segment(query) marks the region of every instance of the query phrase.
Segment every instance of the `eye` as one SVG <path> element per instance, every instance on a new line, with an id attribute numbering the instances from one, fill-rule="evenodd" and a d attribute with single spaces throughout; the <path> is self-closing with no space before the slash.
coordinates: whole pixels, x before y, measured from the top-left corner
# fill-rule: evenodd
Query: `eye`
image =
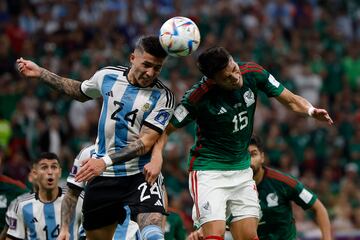
<path id="1" fill-rule="evenodd" d="M 157 72 L 161 70 L 161 66 L 155 66 L 154 68 L 155 72 L 156 70 Z"/>
<path id="2" fill-rule="evenodd" d="M 147 68 L 150 68 L 151 66 L 151 64 L 145 62 L 144 64 L 143 62 L 143 66 Z"/>

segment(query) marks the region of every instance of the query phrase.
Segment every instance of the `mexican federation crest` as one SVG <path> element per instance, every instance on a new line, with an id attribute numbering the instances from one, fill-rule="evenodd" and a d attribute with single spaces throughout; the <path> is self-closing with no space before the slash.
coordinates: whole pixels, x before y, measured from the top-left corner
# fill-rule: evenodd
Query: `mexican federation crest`
<path id="1" fill-rule="evenodd" d="M 266 199 L 268 207 L 273 207 L 278 206 L 278 197 L 276 193 L 269 193 L 266 197 Z"/>
<path id="2" fill-rule="evenodd" d="M 252 105 L 254 102 L 255 104 L 255 96 L 251 89 L 249 89 L 244 93 L 243 97 L 246 104 L 246 107 L 248 107 Z"/>

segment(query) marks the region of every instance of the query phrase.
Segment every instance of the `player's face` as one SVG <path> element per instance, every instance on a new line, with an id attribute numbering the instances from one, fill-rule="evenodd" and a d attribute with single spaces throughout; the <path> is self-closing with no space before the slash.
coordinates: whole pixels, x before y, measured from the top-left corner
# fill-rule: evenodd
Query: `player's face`
<path id="1" fill-rule="evenodd" d="M 231 57 L 230 60 L 227 66 L 222 70 L 216 73 L 214 77 L 214 80 L 218 86 L 219 85 L 222 88 L 228 90 L 232 90 L 237 89 L 242 87 L 243 83 L 243 79 L 238 65 Z"/>
<path id="2" fill-rule="evenodd" d="M 33 173 L 37 183 L 40 190 L 40 191 L 43 190 L 47 191 L 55 189 L 58 187 L 59 180 L 61 176 L 61 169 L 57 160 L 55 159 L 43 159 L 38 162 L 34 168 L 34 172 Z"/>
<path id="3" fill-rule="evenodd" d="M 158 58 L 146 52 L 142 52 L 136 49 L 130 56 L 130 61 L 132 65 L 128 76 L 131 83 L 140 85 L 142 87 L 146 87 L 152 84 L 155 79 L 159 76 L 161 69 L 166 58 Z"/>
<path id="4" fill-rule="evenodd" d="M 259 150 L 257 146 L 253 145 L 249 145 L 248 150 L 250 154 L 251 158 L 251 167 L 253 170 L 254 174 L 256 174 L 261 167 L 264 162 L 264 153 Z"/>

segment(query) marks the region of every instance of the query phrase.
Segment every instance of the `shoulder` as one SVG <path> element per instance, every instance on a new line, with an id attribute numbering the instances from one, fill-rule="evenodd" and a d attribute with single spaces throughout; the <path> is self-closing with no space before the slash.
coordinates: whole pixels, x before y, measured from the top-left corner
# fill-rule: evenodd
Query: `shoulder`
<path id="1" fill-rule="evenodd" d="M 289 175 L 277 170 L 270 168 L 266 167 L 265 170 L 265 176 L 266 178 L 275 180 L 287 185 L 293 188 L 295 188 L 298 183 L 298 181 L 294 178 Z"/>
<path id="2" fill-rule="evenodd" d="M 238 62 L 238 65 L 242 74 L 251 73 L 263 73 L 265 70 L 262 66 L 254 62 Z"/>
<path id="3" fill-rule="evenodd" d="M 173 108 L 175 105 L 175 96 L 171 90 L 161 81 L 158 79 L 153 87 L 159 90 L 161 93 L 166 99 L 167 107 L 169 107 Z"/>
<path id="4" fill-rule="evenodd" d="M 184 98 L 188 100 L 190 102 L 194 104 L 195 103 L 197 103 L 203 99 L 203 97 L 213 89 L 215 85 L 215 82 L 212 80 L 205 77 L 203 77 L 201 81 L 195 84 L 185 93 Z"/>
<path id="5" fill-rule="evenodd" d="M 120 74 L 127 73 L 129 69 L 128 67 L 119 65 L 120 66 L 107 66 L 102 68 L 97 72 L 101 72 L 109 74 L 112 73 L 116 74 Z"/>
<path id="6" fill-rule="evenodd" d="M 16 180 L 7 176 L 3 175 L 1 175 L 0 178 L 0 182 L 6 183 L 12 185 L 13 185 L 21 189 L 25 190 L 26 188 L 25 184 L 18 180 Z"/>
<path id="7" fill-rule="evenodd" d="M 36 201 L 36 194 L 34 193 L 26 193 L 17 197 L 14 201 L 14 209 L 16 213 L 18 210 L 18 209 L 22 208 L 29 203 Z"/>

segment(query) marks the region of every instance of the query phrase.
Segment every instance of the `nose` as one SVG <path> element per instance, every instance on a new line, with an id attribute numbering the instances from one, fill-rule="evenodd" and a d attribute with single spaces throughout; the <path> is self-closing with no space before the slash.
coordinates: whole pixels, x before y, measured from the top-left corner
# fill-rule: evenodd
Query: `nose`
<path id="1" fill-rule="evenodd" d="M 155 70 L 153 68 L 149 68 L 147 71 L 147 75 L 150 77 L 154 77 L 155 75 Z"/>

